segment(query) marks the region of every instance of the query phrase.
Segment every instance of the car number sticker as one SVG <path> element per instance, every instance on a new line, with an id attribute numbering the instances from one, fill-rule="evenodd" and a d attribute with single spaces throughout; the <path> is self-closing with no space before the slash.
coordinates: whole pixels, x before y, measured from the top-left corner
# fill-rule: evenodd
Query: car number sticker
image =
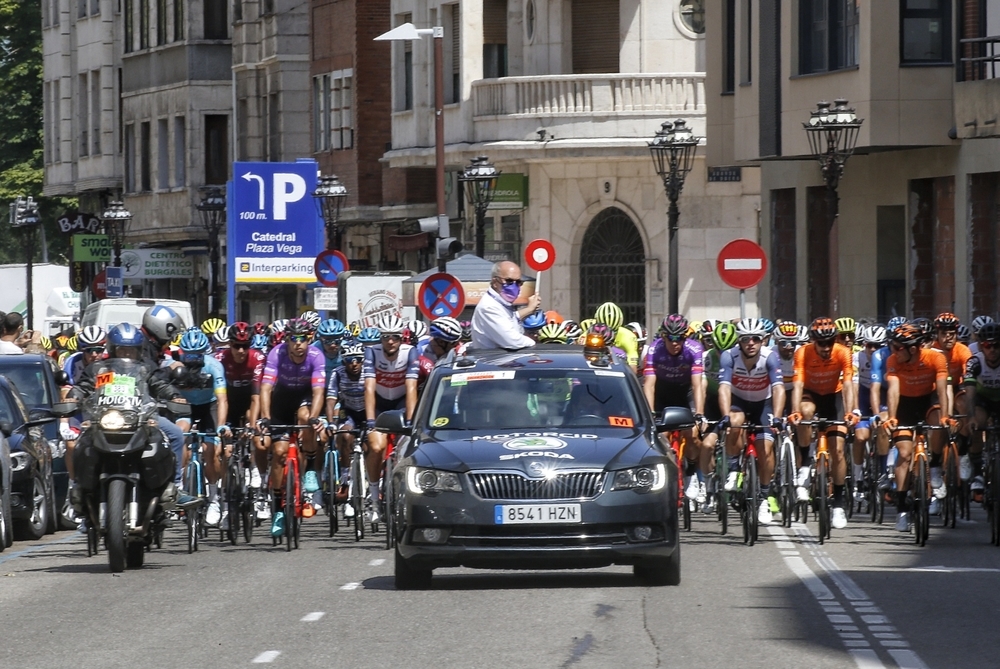
<path id="1" fill-rule="evenodd" d="M 125 397 L 129 397 L 135 394 L 136 385 L 136 381 L 133 377 L 123 376 L 119 376 L 115 378 L 114 382 L 106 386 L 102 391 L 105 396 Z"/>
<path id="2" fill-rule="evenodd" d="M 450 383 L 452 387 L 465 385 L 470 381 L 493 380 L 506 380 L 513 379 L 516 372 L 512 370 L 508 371 L 473 372 L 453 374 L 450 378 Z"/>
<path id="3" fill-rule="evenodd" d="M 442 427 L 446 426 L 449 422 L 449 418 L 445 417 L 440 417 L 435 419 L 432 423 L 432 427 Z"/>
<path id="4" fill-rule="evenodd" d="M 617 371 L 603 370 L 594 370 L 594 374 L 600 376 L 604 376 L 623 377 L 625 376 L 624 372 Z"/>
<path id="5" fill-rule="evenodd" d="M 610 425 L 616 427 L 633 427 L 634 423 L 632 419 L 628 417 L 614 416 L 610 416 L 609 421 Z"/>

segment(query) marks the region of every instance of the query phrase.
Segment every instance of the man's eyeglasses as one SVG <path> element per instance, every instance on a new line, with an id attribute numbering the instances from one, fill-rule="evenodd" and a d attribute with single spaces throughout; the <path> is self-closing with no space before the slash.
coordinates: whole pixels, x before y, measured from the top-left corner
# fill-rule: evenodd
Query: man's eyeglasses
<path id="1" fill-rule="evenodd" d="M 664 333 L 660 336 L 665 340 L 674 343 L 679 343 L 685 341 L 687 335 L 683 334 L 670 334 Z"/>
<path id="2" fill-rule="evenodd" d="M 520 278 L 514 279 L 510 278 L 506 278 L 496 277 L 505 285 L 512 285 L 523 286 L 524 280 Z"/>
<path id="3" fill-rule="evenodd" d="M 402 339 L 401 335 L 395 334 L 382 334 L 381 337 L 381 341 L 386 342 L 400 342 Z"/>
<path id="4" fill-rule="evenodd" d="M 344 364 L 357 364 L 363 361 L 363 356 L 351 356 L 343 358 Z"/>
<path id="5" fill-rule="evenodd" d="M 287 341 L 295 343 L 307 343 L 311 340 L 311 336 L 307 334 L 297 334 L 295 335 L 288 335 L 286 338 Z"/>
<path id="6" fill-rule="evenodd" d="M 998 346 L 998 344 L 992 342 L 980 341 L 979 344 L 979 348 L 983 350 L 992 350 Z"/>
<path id="7" fill-rule="evenodd" d="M 250 347 L 250 343 L 231 343 L 230 346 L 231 349 L 245 350 Z"/>
<path id="8" fill-rule="evenodd" d="M 82 349 L 82 353 L 93 355 L 98 355 L 104 352 L 104 347 L 90 347 Z"/>
<path id="9" fill-rule="evenodd" d="M 795 342 L 784 341 L 780 341 L 778 344 L 780 348 L 788 349 L 792 349 L 795 348 L 796 344 Z"/>
<path id="10" fill-rule="evenodd" d="M 323 346 L 340 346 L 341 340 L 333 338 L 322 338 L 321 336 L 320 340 Z"/>
<path id="11" fill-rule="evenodd" d="M 762 337 L 758 336 L 744 336 L 739 339 L 739 343 L 744 344 L 752 343 L 755 344 L 760 344 L 762 341 Z"/>

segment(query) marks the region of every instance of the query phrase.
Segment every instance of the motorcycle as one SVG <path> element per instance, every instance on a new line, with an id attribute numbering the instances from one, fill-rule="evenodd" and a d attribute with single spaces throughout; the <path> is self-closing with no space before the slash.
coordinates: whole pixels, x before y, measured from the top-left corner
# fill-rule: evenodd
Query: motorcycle
<path id="1" fill-rule="evenodd" d="M 149 370 L 139 362 L 126 359 L 109 359 L 101 362 L 95 378 L 94 391 L 80 402 L 85 428 L 78 441 L 74 459 L 76 477 L 88 534 L 88 555 L 97 554 L 100 538 L 104 538 L 111 572 L 142 568 L 146 549 L 155 542 L 159 547 L 166 524 L 165 504 L 171 506 L 177 493 L 173 485 L 175 458 L 164 435 L 157 426 L 158 411 L 162 406 L 177 415 L 189 414 L 189 405 L 171 401 L 161 404 L 152 398 L 147 383 Z M 54 406 L 56 415 L 69 415 L 78 408 L 75 402 L 67 402 Z"/>

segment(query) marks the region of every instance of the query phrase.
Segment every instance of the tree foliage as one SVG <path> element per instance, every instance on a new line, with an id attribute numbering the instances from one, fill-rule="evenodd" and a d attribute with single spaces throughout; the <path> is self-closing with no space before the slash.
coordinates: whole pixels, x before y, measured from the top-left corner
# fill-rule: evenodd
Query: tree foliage
<path id="1" fill-rule="evenodd" d="M 34 197 L 39 203 L 51 261 L 58 262 L 68 258 L 68 239 L 59 233 L 55 220 L 65 209 L 73 207 L 74 201 L 63 198 L 46 198 L 41 196 L 44 182 L 41 7 L 39 0 L 0 0 L 0 100 L 4 100 L 0 107 L 0 229 L 7 233 L 7 215 L 1 210 L 19 195 Z M 26 253 L 21 234 L 0 234 L 0 263 L 26 261 Z"/>

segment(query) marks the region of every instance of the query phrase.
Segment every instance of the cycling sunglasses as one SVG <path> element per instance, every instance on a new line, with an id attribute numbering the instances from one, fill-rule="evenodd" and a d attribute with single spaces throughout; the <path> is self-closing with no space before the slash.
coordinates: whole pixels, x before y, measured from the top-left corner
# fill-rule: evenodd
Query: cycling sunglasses
<path id="1" fill-rule="evenodd" d="M 204 358 L 204 354 L 198 353 L 181 353 L 180 358 L 181 362 L 187 364 L 198 362 L 202 361 Z"/>
<path id="2" fill-rule="evenodd" d="M 380 336 L 382 341 L 396 341 L 398 342 L 402 340 L 401 335 L 395 334 L 384 334 Z"/>
<path id="3" fill-rule="evenodd" d="M 832 339 L 819 339 L 815 340 L 815 344 L 820 347 L 829 348 L 833 346 L 836 342 L 836 338 Z"/>
<path id="4" fill-rule="evenodd" d="M 297 343 L 308 343 L 313 338 L 307 334 L 297 334 L 295 335 L 290 335 L 286 336 L 286 341 Z"/>
<path id="5" fill-rule="evenodd" d="M 983 350 L 992 350 L 998 346 L 998 344 L 990 342 L 982 341 L 979 344 L 979 348 Z"/>
<path id="6" fill-rule="evenodd" d="M 250 343 L 231 343 L 230 346 L 231 349 L 237 349 L 244 350 L 250 347 Z"/>
<path id="7" fill-rule="evenodd" d="M 685 341 L 688 335 L 682 334 L 675 335 L 673 334 L 662 333 L 661 338 L 673 343 L 679 343 Z"/>
<path id="8" fill-rule="evenodd" d="M 744 344 L 751 343 L 758 344 L 762 342 L 762 337 L 758 336 L 744 336 L 739 339 L 740 344 Z"/>
<path id="9" fill-rule="evenodd" d="M 82 349 L 83 353 L 94 355 L 98 355 L 104 353 L 104 347 L 90 347 Z"/>
<path id="10" fill-rule="evenodd" d="M 354 364 L 363 362 L 363 356 L 351 356 L 343 358 L 344 364 Z"/>

